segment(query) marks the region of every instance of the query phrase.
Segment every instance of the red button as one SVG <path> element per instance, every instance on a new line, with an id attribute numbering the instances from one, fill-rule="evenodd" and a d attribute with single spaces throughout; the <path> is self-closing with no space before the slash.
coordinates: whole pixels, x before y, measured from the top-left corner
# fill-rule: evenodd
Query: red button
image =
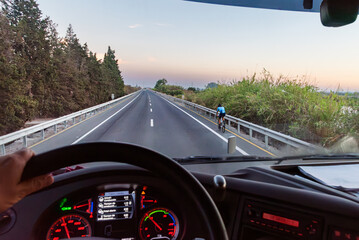
<path id="1" fill-rule="evenodd" d="M 351 234 L 350 233 L 346 233 L 344 234 L 345 238 L 346 239 L 350 240 L 351 238 Z"/>
<path id="2" fill-rule="evenodd" d="M 336 231 L 335 229 L 334 234 L 336 237 L 340 237 L 341 236 L 341 232 L 337 230 Z"/>

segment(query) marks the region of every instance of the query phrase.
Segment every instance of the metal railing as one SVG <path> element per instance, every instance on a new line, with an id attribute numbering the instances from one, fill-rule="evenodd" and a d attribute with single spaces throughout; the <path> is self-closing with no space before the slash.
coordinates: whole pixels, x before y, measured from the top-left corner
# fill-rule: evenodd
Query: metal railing
<path id="1" fill-rule="evenodd" d="M 28 136 L 37 133 L 41 133 L 41 140 L 45 139 L 45 130 L 53 128 L 53 134 L 57 133 L 59 124 L 65 128 L 69 127 L 70 122 L 72 126 L 73 125 L 86 119 L 89 117 L 107 109 L 116 104 L 120 101 L 133 95 L 139 91 L 130 94 L 89 108 L 58 118 L 33 126 L 26 128 L 20 130 L 6 135 L 0 136 L 0 155 L 6 155 L 6 145 L 11 143 L 17 140 L 22 139 L 22 146 L 27 148 L 28 144 Z"/>
<path id="2" fill-rule="evenodd" d="M 250 138 L 252 138 L 256 135 L 260 134 L 267 149 L 272 139 L 273 139 L 281 143 L 292 147 L 296 149 L 304 149 L 310 152 L 317 152 L 323 148 L 315 145 L 301 140 L 279 132 L 272 130 L 232 116 L 226 114 L 225 119 L 227 125 L 236 128 L 237 132 L 240 133 L 242 128 L 246 130 Z M 155 92 L 162 96 L 174 102 L 180 103 L 180 104 L 201 114 L 214 118 L 216 117 L 216 111 L 200 105 L 181 99 L 158 92 Z"/>

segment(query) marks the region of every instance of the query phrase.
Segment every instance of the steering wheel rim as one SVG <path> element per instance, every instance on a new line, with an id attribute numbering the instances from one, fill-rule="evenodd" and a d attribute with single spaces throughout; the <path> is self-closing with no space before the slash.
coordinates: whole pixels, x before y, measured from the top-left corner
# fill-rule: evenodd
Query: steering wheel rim
<path id="1" fill-rule="evenodd" d="M 100 142 L 96 143 L 88 143 L 72 145 L 60 148 L 44 153 L 32 157 L 26 165 L 21 179 L 24 180 L 57 170 L 61 168 L 78 164 L 94 162 L 108 161 L 128 164 L 140 167 L 150 171 L 180 187 L 193 203 L 195 208 L 199 211 L 201 217 L 205 222 L 204 226 L 209 234 L 210 239 L 216 239 L 227 240 L 228 237 L 224 223 L 216 206 L 209 194 L 198 180 L 189 172 L 175 161 L 163 155 L 151 150 L 132 144 L 108 142 Z M 147 159 L 156 159 L 156 161 L 150 161 Z M 120 159 L 115 156 L 121 156 Z"/>

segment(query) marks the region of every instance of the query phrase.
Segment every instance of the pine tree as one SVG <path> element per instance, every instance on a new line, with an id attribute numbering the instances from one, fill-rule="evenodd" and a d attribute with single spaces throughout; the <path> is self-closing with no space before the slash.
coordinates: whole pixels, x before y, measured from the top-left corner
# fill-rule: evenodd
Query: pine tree
<path id="1" fill-rule="evenodd" d="M 107 52 L 104 56 L 104 60 L 102 64 L 103 74 L 103 84 L 106 88 L 102 91 L 107 94 L 108 98 L 109 98 L 112 93 L 115 94 L 115 97 L 119 97 L 123 95 L 124 93 L 124 84 L 118 64 L 118 60 L 116 60 L 115 53 L 115 51 L 111 49 L 110 45 Z"/>
<path id="2" fill-rule="evenodd" d="M 36 102 L 32 100 L 26 93 L 26 85 L 24 85 L 25 73 L 25 69 L 23 66 L 21 57 L 12 51 L 12 44 L 18 44 L 22 41 L 12 32 L 11 27 L 6 17 L 0 12 L 0 106 L 2 106 L 0 109 L 0 134 L 2 134 L 16 130 L 24 125 L 25 122 L 33 116 L 36 105 Z"/>
<path id="3" fill-rule="evenodd" d="M 76 35 L 72 26 L 68 28 L 65 38 L 61 39 L 56 30 L 56 25 L 48 18 L 44 18 L 35 0 L 0 0 L 1 5 L 0 20 L 0 104 L 5 107 L 0 110 L 0 134 L 18 129 L 23 126 L 26 121 L 34 117 L 56 117 L 76 111 L 108 100 L 113 92 L 116 97 L 124 95 L 124 84 L 115 55 L 115 51 L 109 47 L 103 61 L 98 60 L 95 54 L 89 50 L 87 44 L 82 45 Z"/>
<path id="4" fill-rule="evenodd" d="M 39 115 L 43 115 L 43 109 L 46 99 L 44 92 L 44 88 L 46 88 L 46 73 L 49 61 L 50 61 L 50 45 L 48 39 L 48 33 L 47 31 L 49 22 L 48 18 L 42 18 L 42 14 L 35 0 L 9 0 L 4 2 L 3 10 L 7 17 L 14 32 L 15 32 L 21 37 L 22 41 L 17 43 L 12 46 L 16 53 L 22 57 L 26 73 L 26 84 L 29 97 L 33 97 L 39 104 Z"/>

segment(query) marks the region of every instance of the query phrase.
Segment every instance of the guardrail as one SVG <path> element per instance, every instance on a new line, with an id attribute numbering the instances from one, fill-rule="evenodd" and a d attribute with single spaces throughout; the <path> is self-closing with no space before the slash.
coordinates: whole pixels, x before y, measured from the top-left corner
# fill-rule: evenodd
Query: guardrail
<path id="1" fill-rule="evenodd" d="M 236 128 L 239 134 L 242 128 L 247 129 L 248 134 L 251 139 L 257 133 L 263 136 L 265 145 L 267 149 L 271 140 L 273 139 L 279 142 L 292 147 L 296 149 L 305 149 L 310 152 L 317 152 L 323 148 L 315 145 L 301 140 L 279 132 L 272 130 L 232 116 L 226 114 L 225 118 L 226 124 Z M 158 92 L 157 93 L 168 99 L 181 104 L 204 115 L 206 115 L 212 118 L 216 118 L 216 111 L 200 105 L 181 99 Z"/>
<path id="2" fill-rule="evenodd" d="M 58 127 L 60 124 L 66 129 L 69 125 L 70 121 L 72 125 L 78 122 L 80 122 L 97 113 L 107 109 L 120 101 L 133 95 L 139 91 L 130 94 L 89 108 L 55 119 L 30 127 L 26 128 L 20 130 L 6 135 L 0 136 L 0 154 L 5 156 L 6 152 L 6 145 L 22 138 L 22 146 L 27 148 L 28 144 L 27 138 L 30 135 L 41 132 L 41 140 L 45 139 L 45 130 L 50 128 L 54 129 L 53 133 L 57 133 Z"/>

